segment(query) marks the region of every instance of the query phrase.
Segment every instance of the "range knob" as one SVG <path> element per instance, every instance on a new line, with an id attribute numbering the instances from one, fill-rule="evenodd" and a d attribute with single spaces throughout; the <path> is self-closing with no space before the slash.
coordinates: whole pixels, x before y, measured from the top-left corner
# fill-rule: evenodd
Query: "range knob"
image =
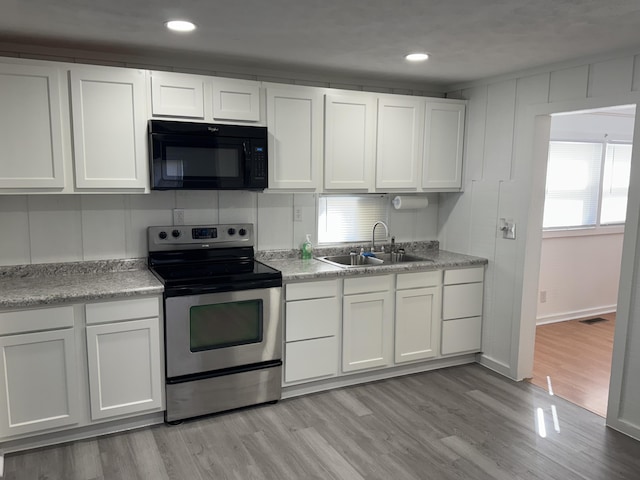
<path id="1" fill-rule="evenodd" d="M 161 240 L 163 240 L 167 238 L 167 233 L 164 231 L 159 232 L 159 235 L 158 235 Z"/>
<path id="2" fill-rule="evenodd" d="M 235 228 L 229 228 L 227 231 L 228 235 L 234 235 L 236 232 Z"/>
<path id="3" fill-rule="evenodd" d="M 242 228 L 238 232 L 240 236 L 245 236 L 247 233 L 246 229 Z"/>
<path id="4" fill-rule="evenodd" d="M 174 238 L 178 238 L 181 234 L 180 230 L 175 229 L 172 231 L 172 235 Z"/>

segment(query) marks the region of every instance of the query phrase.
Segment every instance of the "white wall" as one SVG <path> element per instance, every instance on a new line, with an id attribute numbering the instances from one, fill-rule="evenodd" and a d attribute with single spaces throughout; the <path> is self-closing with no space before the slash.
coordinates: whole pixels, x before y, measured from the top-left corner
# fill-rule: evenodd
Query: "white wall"
<path id="1" fill-rule="evenodd" d="M 530 373 L 533 357 L 537 278 L 531 282 L 532 263 L 538 269 L 546 161 L 546 147 L 541 147 L 540 142 L 548 142 L 549 121 L 537 116 L 556 112 L 640 102 L 640 56 L 626 55 L 619 57 L 600 59 L 591 63 L 579 61 L 461 87 L 453 87 L 450 96 L 468 99 L 466 143 L 465 193 L 441 196 L 439 219 L 441 248 L 488 257 L 489 261 L 486 276 L 482 363 L 504 374 L 520 379 Z M 622 270 L 629 296 L 625 297 L 621 283 L 621 298 L 627 298 L 627 306 L 619 305 L 609 414 L 606 422 L 640 439 L 640 315 L 632 315 L 640 294 L 640 281 L 635 274 L 639 266 Z M 629 265 L 634 265 L 636 260 L 637 220 L 628 217 L 624 251 Z M 501 217 L 515 219 L 519 233 L 516 240 L 502 239 L 496 224 Z M 640 158 L 634 150 L 632 192 L 640 183 L 640 173 L 633 174 Z M 634 216 L 638 215 L 640 195 L 630 194 L 630 206 Z M 640 134 L 636 124 L 636 139 Z"/>
<path id="2" fill-rule="evenodd" d="M 553 236 L 549 238 L 543 238 L 540 265 L 537 324 L 551 323 L 557 321 L 569 320 L 616 311 L 623 240 L 623 233 L 571 236 Z"/>
<path id="3" fill-rule="evenodd" d="M 212 223 L 252 223 L 256 225 L 258 250 L 298 248 L 308 232 L 316 239 L 316 196 L 312 194 L 299 194 L 259 193 L 240 191 L 169 191 L 152 193 L 148 195 L 46 195 L 0 196 L 0 265 L 5 265 L 145 257 L 147 253 L 146 227 L 152 225 L 171 225 L 173 221 L 172 208 L 185 209 L 185 224 Z M 438 195 L 429 195 L 430 203 L 428 209 L 397 211 L 390 209 L 389 218 L 390 233 L 399 241 L 435 240 L 437 236 Z M 294 207 L 302 207 L 302 222 L 293 222 Z"/>

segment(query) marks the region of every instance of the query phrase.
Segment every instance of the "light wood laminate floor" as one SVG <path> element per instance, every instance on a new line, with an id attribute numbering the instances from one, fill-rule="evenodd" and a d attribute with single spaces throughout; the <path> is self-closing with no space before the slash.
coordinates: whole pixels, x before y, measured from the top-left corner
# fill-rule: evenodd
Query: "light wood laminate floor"
<path id="1" fill-rule="evenodd" d="M 65 479 L 154 479 L 202 480 L 207 479 L 354 479 L 407 480 L 416 479 L 478 479 L 482 480 L 555 479 L 638 479 L 640 474 L 640 443 L 605 427 L 602 418 L 546 392 L 527 382 L 515 383 L 477 365 L 466 365 L 325 392 L 282 401 L 275 405 L 258 407 L 186 422 L 177 426 L 164 425 L 6 456 L 6 479 Z M 541 432 L 536 419 L 541 417 L 546 433 Z"/>
<path id="2" fill-rule="evenodd" d="M 606 417 L 615 325 L 615 313 L 599 315 L 608 321 L 591 324 L 586 324 L 576 320 L 538 326 L 536 332 L 533 376 L 530 381 L 544 389 L 548 389 L 547 375 L 551 380 L 552 389 L 555 394 L 604 417 Z"/>

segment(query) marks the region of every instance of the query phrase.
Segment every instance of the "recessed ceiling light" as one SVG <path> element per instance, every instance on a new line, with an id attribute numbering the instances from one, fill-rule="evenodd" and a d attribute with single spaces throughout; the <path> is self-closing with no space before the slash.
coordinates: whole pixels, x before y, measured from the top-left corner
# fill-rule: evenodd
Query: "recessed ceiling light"
<path id="1" fill-rule="evenodd" d="M 195 30 L 196 26 L 192 22 L 181 20 L 173 20 L 165 23 L 166 27 L 172 31 L 183 32 L 190 32 Z"/>
<path id="2" fill-rule="evenodd" d="M 405 57 L 406 60 L 417 62 L 418 61 L 424 61 L 428 59 L 429 55 L 426 53 L 410 53 L 412 54 L 407 54 Z"/>

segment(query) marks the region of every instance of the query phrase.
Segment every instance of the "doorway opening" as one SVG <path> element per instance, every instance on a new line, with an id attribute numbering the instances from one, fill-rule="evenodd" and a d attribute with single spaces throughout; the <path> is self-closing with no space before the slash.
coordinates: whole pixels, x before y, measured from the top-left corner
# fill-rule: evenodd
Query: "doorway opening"
<path id="1" fill-rule="evenodd" d="M 599 415 L 606 416 L 614 332 L 630 171 L 636 105 L 629 105 L 558 114 L 551 117 L 540 261 L 533 374 L 531 382 Z"/>

